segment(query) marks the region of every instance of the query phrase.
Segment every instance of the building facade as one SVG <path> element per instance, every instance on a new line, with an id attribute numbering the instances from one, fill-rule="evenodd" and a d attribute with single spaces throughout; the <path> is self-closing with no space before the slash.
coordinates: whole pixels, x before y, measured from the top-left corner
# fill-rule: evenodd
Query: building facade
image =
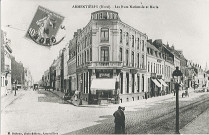
<path id="1" fill-rule="evenodd" d="M 151 40 L 149 40 L 147 44 L 147 67 L 148 85 L 148 92 L 147 96 L 150 97 L 160 96 L 163 95 L 168 94 L 166 93 L 168 85 L 166 84 L 164 80 L 165 80 L 164 68 L 165 66 L 165 61 L 161 52 L 153 45 Z"/>
<path id="2" fill-rule="evenodd" d="M 77 90 L 82 99 L 92 104 L 96 103 L 109 102 L 118 103 L 137 100 L 144 98 L 144 94 L 147 90 L 146 82 L 147 78 L 146 73 L 146 57 L 147 35 L 137 30 L 121 21 L 117 12 L 107 10 L 103 10 L 92 13 L 90 22 L 81 30 L 80 28 L 74 35 L 74 39 L 76 42 L 71 48 L 77 49 L 74 51 L 70 51 L 70 58 L 68 63 L 74 70 L 75 66 L 74 63 L 76 60 L 76 77 L 74 72 L 69 73 L 69 76 L 76 78 Z M 76 80 L 71 78 L 70 82 L 75 83 L 72 80 Z"/>
<path id="3" fill-rule="evenodd" d="M 11 92 L 12 88 L 11 71 L 11 63 L 12 53 L 12 49 L 10 47 L 11 43 L 10 39 L 7 38 L 7 36 L 6 32 L 5 32 L 1 30 L 1 39 L 2 37 L 1 42 L 1 54 L 2 52 L 1 57 L 2 55 L 1 59 L 1 63 L 2 61 L 1 66 L 1 96 L 6 95 L 7 95 L 8 92 Z"/>

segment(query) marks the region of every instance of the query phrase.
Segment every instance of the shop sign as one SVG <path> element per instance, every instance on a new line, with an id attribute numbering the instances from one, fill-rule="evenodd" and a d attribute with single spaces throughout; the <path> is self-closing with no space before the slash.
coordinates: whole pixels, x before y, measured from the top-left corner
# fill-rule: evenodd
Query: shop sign
<path id="1" fill-rule="evenodd" d="M 113 70 L 105 69 L 99 69 L 97 70 L 96 71 L 96 78 L 112 78 L 113 76 Z"/>
<path id="2" fill-rule="evenodd" d="M 64 38 L 64 36 L 60 39 L 58 40 L 56 37 L 57 33 L 59 29 L 66 29 L 62 26 L 61 25 L 64 19 L 64 17 L 56 13 L 45 8 L 41 6 L 39 6 L 31 23 L 25 37 L 31 40 L 40 45 L 49 46 L 56 45 L 60 43 Z"/>
<path id="3" fill-rule="evenodd" d="M 110 78 L 110 73 L 99 73 L 99 78 Z"/>

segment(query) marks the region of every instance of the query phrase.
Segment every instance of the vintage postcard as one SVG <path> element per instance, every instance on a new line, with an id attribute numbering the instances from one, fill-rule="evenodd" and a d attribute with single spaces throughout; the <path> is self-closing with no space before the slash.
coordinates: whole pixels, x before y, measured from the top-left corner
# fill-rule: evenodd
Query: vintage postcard
<path id="1" fill-rule="evenodd" d="M 209 134 L 209 59 L 209 0 L 177 0 L 173 1 L 159 0 L 104 0 L 5 0 L 1 0 L 1 135 L 59 135 L 82 134 Z"/>

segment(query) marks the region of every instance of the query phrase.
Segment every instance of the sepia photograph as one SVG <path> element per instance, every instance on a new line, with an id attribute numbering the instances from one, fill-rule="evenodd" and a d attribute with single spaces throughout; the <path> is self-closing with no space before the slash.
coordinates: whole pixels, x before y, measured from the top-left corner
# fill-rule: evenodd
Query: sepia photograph
<path id="1" fill-rule="evenodd" d="M 170 1 L 162 0 L 61 0 L 1 0 L 1 31 L 0 35 L 1 45 L 1 126 L 0 135 L 60 135 L 83 134 L 209 134 L 209 6 L 209 0 L 176 0 Z"/>

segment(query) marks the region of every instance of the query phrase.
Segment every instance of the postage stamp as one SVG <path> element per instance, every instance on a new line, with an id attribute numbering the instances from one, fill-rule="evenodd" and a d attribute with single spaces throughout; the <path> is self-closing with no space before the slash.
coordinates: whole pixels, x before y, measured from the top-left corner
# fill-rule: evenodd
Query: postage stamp
<path id="1" fill-rule="evenodd" d="M 64 19 L 64 17 L 63 16 L 56 13 L 41 6 L 39 6 L 31 23 L 28 29 L 26 34 L 26 38 L 27 38 L 34 41 L 36 43 L 42 45 L 49 46 L 54 45 L 57 43 L 56 36 L 57 33 L 60 28 L 61 25 Z"/>

